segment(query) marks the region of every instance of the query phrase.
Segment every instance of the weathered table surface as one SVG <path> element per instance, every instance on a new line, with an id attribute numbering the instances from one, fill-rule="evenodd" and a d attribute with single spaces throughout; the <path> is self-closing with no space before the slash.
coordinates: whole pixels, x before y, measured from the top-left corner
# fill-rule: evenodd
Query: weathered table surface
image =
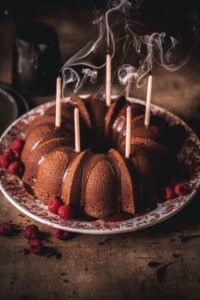
<path id="1" fill-rule="evenodd" d="M 76 299 L 154 299 L 186 299 L 200 299 L 200 199 L 198 195 L 194 200 L 178 214 L 165 222 L 140 232 L 110 236 L 97 236 L 77 235 L 72 239 L 64 242 L 55 239 L 50 236 L 44 241 L 45 245 L 53 247 L 62 255 L 45 256 L 26 255 L 27 243 L 22 234 L 8 238 L 0 237 L 0 299 Z M 154 84 L 154 102 L 176 113 L 189 123 L 199 134 L 200 124 L 200 63 L 195 61 L 190 63 L 187 67 L 175 73 L 169 73 L 162 71 L 155 75 Z M 10 205 L 4 197 L 0 194 L 0 222 L 11 220 L 22 228 L 27 224 L 36 223 L 43 232 L 51 234 L 51 229 L 34 222 L 23 215 Z M 10 76 L 7 70 L 9 64 L 3 61 L 0 70 L 0 80 L 9 82 Z M 145 97 L 145 87 L 137 92 L 138 96 Z M 43 99 L 35 99 L 35 104 Z"/>

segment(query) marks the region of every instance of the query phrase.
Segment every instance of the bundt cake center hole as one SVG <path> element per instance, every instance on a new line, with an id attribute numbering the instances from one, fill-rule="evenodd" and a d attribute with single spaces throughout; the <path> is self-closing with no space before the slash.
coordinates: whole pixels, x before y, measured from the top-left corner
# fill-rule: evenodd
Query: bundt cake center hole
<path id="1" fill-rule="evenodd" d="M 93 153 L 104 153 L 104 154 L 108 152 L 108 151 L 111 147 L 110 143 L 109 142 L 105 137 L 103 133 L 101 133 L 94 131 L 94 132 L 91 136 L 87 147 L 91 149 Z"/>

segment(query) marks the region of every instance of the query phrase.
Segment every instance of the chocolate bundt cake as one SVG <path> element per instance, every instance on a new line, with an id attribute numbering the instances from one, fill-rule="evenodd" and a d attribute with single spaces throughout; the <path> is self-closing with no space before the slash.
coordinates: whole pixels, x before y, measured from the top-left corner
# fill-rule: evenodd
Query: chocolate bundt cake
<path id="1" fill-rule="evenodd" d="M 90 97 L 83 101 L 77 96 L 72 96 L 69 102 L 62 104 L 62 120 L 60 128 L 55 128 L 55 105 L 45 111 L 43 115 L 35 119 L 30 125 L 22 154 L 22 160 L 25 166 L 25 172 L 23 178 L 24 183 L 32 189 L 35 195 L 45 203 L 52 197 L 60 197 L 64 203 L 77 207 L 90 216 L 97 218 L 105 217 L 122 211 L 133 215 L 138 210 L 143 210 L 151 207 L 161 199 L 162 193 L 170 178 L 170 174 L 174 173 L 173 167 L 175 154 L 172 146 L 170 128 L 165 120 L 152 114 L 151 119 L 151 124 L 147 129 L 144 125 L 144 106 L 132 102 L 132 123 L 131 154 L 129 159 L 124 158 L 125 146 L 126 116 L 127 101 L 123 96 L 108 108 L 103 101 L 96 97 Z M 81 144 L 82 152 L 74 153 L 74 106 L 78 107 L 80 112 Z"/>

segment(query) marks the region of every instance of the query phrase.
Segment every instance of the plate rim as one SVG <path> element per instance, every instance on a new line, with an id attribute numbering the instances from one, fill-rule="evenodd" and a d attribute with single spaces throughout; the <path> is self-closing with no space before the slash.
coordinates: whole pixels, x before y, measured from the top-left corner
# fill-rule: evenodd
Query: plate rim
<path id="1" fill-rule="evenodd" d="M 57 224 L 55 224 L 49 221 L 37 216 L 30 212 L 26 209 L 19 205 L 2 186 L 1 181 L 0 184 L 0 189 L 3 194 L 10 203 L 21 212 L 32 219 L 44 225 L 46 225 L 53 228 L 70 231 L 71 232 L 84 234 L 97 235 L 110 235 L 124 233 L 140 231 L 141 230 L 152 227 L 158 224 L 163 222 L 177 214 L 179 212 L 190 203 L 193 198 L 197 195 L 198 190 L 194 189 L 191 194 L 187 201 L 171 213 L 167 214 L 160 219 L 158 219 L 151 223 L 143 224 L 138 227 L 122 228 L 118 229 L 118 228 L 110 230 L 111 229 L 99 229 L 101 230 L 95 229 L 89 229 L 79 228 L 81 229 L 71 227 L 66 225 L 65 226 Z"/>
<path id="2" fill-rule="evenodd" d="M 174 210 L 158 219 L 153 221 L 150 223 L 141 224 L 140 226 L 136 227 L 132 227 L 116 228 L 112 229 L 108 228 L 100 229 L 91 229 L 77 228 L 71 227 L 67 225 L 60 225 L 47 220 L 42 217 L 36 215 L 31 212 L 26 208 L 22 207 L 6 190 L 3 186 L 0 180 L 0 189 L 3 194 L 8 201 L 16 208 L 24 214 L 36 221 L 51 227 L 78 233 L 99 235 L 103 235 L 118 234 L 128 232 L 133 232 L 147 228 L 151 227 L 164 221 L 172 217 L 182 210 L 186 206 L 188 205 L 198 192 L 198 188 L 194 188 L 191 193 L 187 200 Z M 24 114 L 18 118 L 12 123 L 8 127 L 3 133 L 0 138 L 0 144 L 2 140 L 7 134 L 11 128 L 21 120 L 32 114 L 36 110 L 41 108 L 46 105 L 55 103 L 55 101 L 50 101 L 43 104 L 37 106 Z M 187 123 L 170 111 L 163 108 L 155 104 L 151 104 L 151 107 L 157 109 L 162 113 L 167 112 L 167 114 L 173 118 L 175 118 L 180 121 L 180 123 L 187 127 L 188 132 L 192 133 L 195 137 L 199 146 L 200 146 L 200 142 L 198 137 L 196 134 Z M 145 101 L 141 99 L 136 98 L 133 102 L 139 103 L 144 105 Z M 133 220 L 138 217 L 134 217 Z M 119 224 L 122 221 L 118 221 Z M 200 186 L 200 181 L 199 184 Z M 174 198 L 172 201 L 173 202 Z"/>

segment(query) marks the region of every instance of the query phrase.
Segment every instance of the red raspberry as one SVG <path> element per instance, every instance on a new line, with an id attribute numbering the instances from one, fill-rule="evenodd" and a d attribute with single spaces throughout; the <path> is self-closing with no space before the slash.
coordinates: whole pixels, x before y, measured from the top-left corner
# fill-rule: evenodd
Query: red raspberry
<path id="1" fill-rule="evenodd" d="M 169 186 L 165 188 L 165 199 L 167 200 L 171 200 L 175 198 L 176 197 L 173 187 Z"/>
<path id="2" fill-rule="evenodd" d="M 39 240 L 35 239 L 31 240 L 29 240 L 28 243 L 30 252 L 35 253 L 33 254 L 39 255 L 43 253 L 44 249 L 44 245 Z"/>
<path id="3" fill-rule="evenodd" d="M 0 155 L 0 166 L 4 168 L 8 168 L 9 164 L 15 160 L 16 160 L 16 156 L 14 151 L 11 149 L 7 149 L 7 151 L 6 149 L 2 155 Z"/>
<path id="4" fill-rule="evenodd" d="M 62 230 L 60 229 L 53 229 L 53 236 L 58 239 L 63 240 L 69 239 L 71 236 L 71 232 Z"/>
<path id="5" fill-rule="evenodd" d="M 48 203 L 48 210 L 53 213 L 56 214 L 58 214 L 58 210 L 61 205 L 62 207 L 62 203 L 61 200 L 60 200 L 57 198 L 53 198 L 49 200 Z"/>
<path id="6" fill-rule="evenodd" d="M 19 161 L 15 161 L 11 163 L 8 168 L 9 170 L 13 175 L 22 176 L 24 171 L 24 167 L 22 163 Z"/>
<path id="7" fill-rule="evenodd" d="M 73 211 L 71 207 L 68 205 L 61 205 L 58 210 L 58 214 L 62 219 L 67 220 L 72 219 L 73 215 Z"/>
<path id="8" fill-rule="evenodd" d="M 14 234 L 16 230 L 15 226 L 11 224 L 3 223 L 4 224 L 0 224 L 0 235 L 3 236 L 9 236 Z"/>
<path id="9" fill-rule="evenodd" d="M 35 225 L 29 225 L 25 227 L 23 233 L 24 233 L 24 237 L 27 239 L 31 240 L 36 239 L 38 239 L 40 233 L 38 227 Z"/>
<path id="10" fill-rule="evenodd" d="M 15 159 L 18 160 L 20 160 L 21 155 L 21 151 L 17 150 L 13 150 L 15 155 Z"/>
<path id="11" fill-rule="evenodd" d="M 24 140 L 17 138 L 13 140 L 12 141 L 10 145 L 10 148 L 16 150 L 22 151 L 22 150 L 24 146 L 24 142 L 25 144 Z"/>
<path id="12" fill-rule="evenodd" d="M 4 168 L 8 168 L 8 167 L 10 163 L 8 159 L 8 157 L 7 159 L 4 155 L 0 155 L 0 167 Z"/>
<path id="13" fill-rule="evenodd" d="M 170 185 L 174 188 L 175 186 L 178 182 L 177 178 L 176 177 L 172 177 L 170 181 Z"/>
<path id="14" fill-rule="evenodd" d="M 3 154 L 5 158 L 7 158 L 10 163 L 14 161 L 15 159 L 16 161 L 16 156 L 14 150 L 12 149 L 9 149 L 5 150 Z"/>
<path id="15" fill-rule="evenodd" d="M 189 188 L 187 184 L 183 182 L 176 184 L 175 189 L 175 193 L 179 196 L 184 196 L 190 193 L 190 192 Z"/>

